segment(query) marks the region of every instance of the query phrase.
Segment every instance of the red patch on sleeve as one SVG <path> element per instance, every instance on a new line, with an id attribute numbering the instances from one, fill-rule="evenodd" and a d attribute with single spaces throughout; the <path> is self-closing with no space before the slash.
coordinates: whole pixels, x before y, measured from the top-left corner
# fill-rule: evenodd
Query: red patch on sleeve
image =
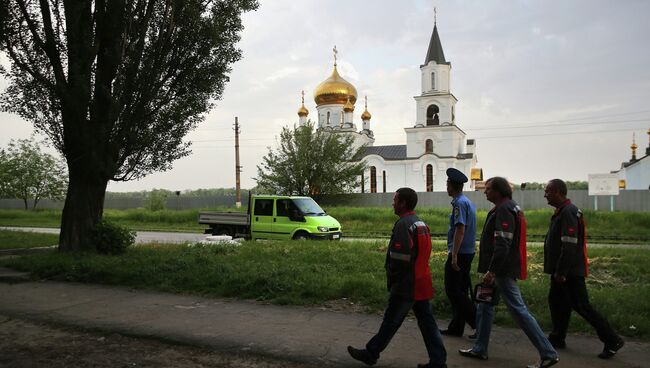
<path id="1" fill-rule="evenodd" d="M 575 227 L 569 227 L 567 230 L 570 235 L 573 235 L 575 233 L 576 229 Z"/>
<path id="2" fill-rule="evenodd" d="M 505 222 L 502 222 L 501 224 L 502 228 L 507 229 L 509 227 L 509 223 Z"/>
<path id="3" fill-rule="evenodd" d="M 398 250 L 401 249 L 401 244 L 396 242 L 395 244 L 394 242 L 394 248 Z"/>

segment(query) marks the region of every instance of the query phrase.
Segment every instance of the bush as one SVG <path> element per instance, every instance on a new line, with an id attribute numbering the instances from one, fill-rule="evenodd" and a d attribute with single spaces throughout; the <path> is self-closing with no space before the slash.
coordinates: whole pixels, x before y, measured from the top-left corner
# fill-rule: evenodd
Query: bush
<path id="1" fill-rule="evenodd" d="M 125 252 L 128 247 L 134 244 L 135 240 L 135 232 L 116 224 L 101 219 L 96 225 L 93 231 L 92 239 L 98 253 L 105 254 L 121 254 Z"/>
<path id="2" fill-rule="evenodd" d="M 167 193 L 163 190 L 155 189 L 148 193 L 145 199 L 144 204 L 145 208 L 151 211 L 157 211 L 164 210 L 166 206 Z"/>

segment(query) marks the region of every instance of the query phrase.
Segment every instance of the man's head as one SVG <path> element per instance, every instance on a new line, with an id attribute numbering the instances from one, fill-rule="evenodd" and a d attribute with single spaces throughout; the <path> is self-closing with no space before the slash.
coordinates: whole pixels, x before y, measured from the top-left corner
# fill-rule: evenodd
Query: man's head
<path id="1" fill-rule="evenodd" d="M 469 180 L 462 172 L 457 169 L 453 168 L 449 168 L 446 170 L 447 180 L 447 192 L 449 196 L 454 197 L 462 193 L 463 189 L 463 184 Z"/>
<path id="2" fill-rule="evenodd" d="M 551 179 L 546 185 L 544 189 L 544 196 L 547 200 L 548 204 L 552 206 L 557 207 L 561 206 L 566 200 L 567 192 L 568 192 L 566 184 L 563 180 L 559 179 Z"/>
<path id="3" fill-rule="evenodd" d="M 505 198 L 512 199 L 512 189 L 509 183 L 506 178 L 500 177 L 494 177 L 487 180 L 485 184 L 485 191 L 486 199 L 491 202 L 496 204 L 500 202 Z"/>
<path id="4" fill-rule="evenodd" d="M 394 195 L 393 202 L 394 213 L 397 215 L 400 215 L 414 210 L 417 204 L 418 199 L 416 193 L 413 189 L 406 187 L 397 190 Z"/>

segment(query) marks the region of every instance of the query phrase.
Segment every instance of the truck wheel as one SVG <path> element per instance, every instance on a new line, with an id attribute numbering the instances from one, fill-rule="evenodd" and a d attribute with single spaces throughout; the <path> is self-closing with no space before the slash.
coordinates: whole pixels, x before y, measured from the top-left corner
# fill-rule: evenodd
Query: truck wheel
<path id="1" fill-rule="evenodd" d="M 226 228 L 221 228 L 212 235 L 225 235 L 234 236 L 233 231 L 230 230 L 232 229 Z"/>
<path id="2" fill-rule="evenodd" d="M 293 240 L 297 240 L 304 241 L 309 239 L 309 238 L 308 234 L 303 231 L 299 231 L 294 235 Z"/>

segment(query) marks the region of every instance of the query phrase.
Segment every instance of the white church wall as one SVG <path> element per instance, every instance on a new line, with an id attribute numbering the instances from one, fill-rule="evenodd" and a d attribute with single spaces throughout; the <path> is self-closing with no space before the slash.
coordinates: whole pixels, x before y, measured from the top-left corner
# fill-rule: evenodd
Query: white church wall
<path id="1" fill-rule="evenodd" d="M 626 180 L 626 189 L 631 190 L 648 190 L 650 187 L 650 157 L 646 157 L 646 158 L 630 166 L 619 171 L 619 178 Z"/>

